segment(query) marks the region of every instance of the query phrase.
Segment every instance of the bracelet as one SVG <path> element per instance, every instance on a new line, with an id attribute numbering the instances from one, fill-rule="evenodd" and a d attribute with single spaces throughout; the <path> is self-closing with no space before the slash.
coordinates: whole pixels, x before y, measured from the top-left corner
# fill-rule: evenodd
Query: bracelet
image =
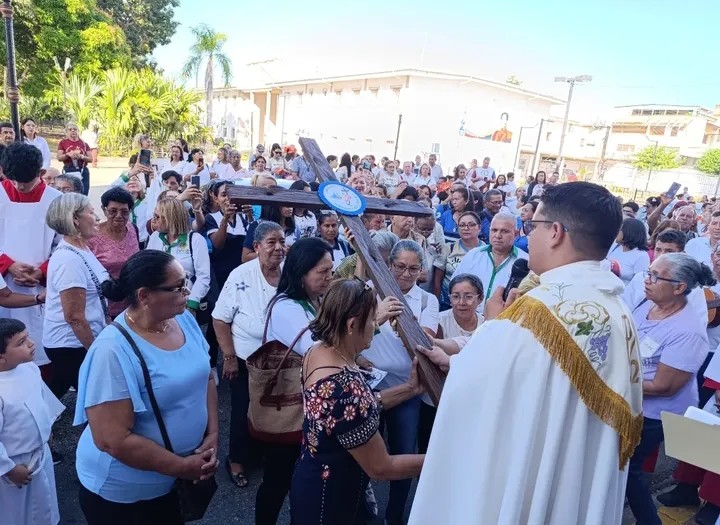
<path id="1" fill-rule="evenodd" d="M 382 399 L 382 395 L 381 392 L 375 392 L 375 397 L 378 407 L 379 411 L 383 411 L 384 407 Z"/>
<path id="2" fill-rule="evenodd" d="M 236 359 L 236 356 L 234 355 L 224 355 L 223 357 L 223 361 L 228 362 L 226 361 L 230 361 Z"/>
<path id="3" fill-rule="evenodd" d="M 34 299 L 35 299 L 36 306 L 37 305 L 43 304 L 42 303 L 39 298 L 40 294 L 36 294 Z"/>

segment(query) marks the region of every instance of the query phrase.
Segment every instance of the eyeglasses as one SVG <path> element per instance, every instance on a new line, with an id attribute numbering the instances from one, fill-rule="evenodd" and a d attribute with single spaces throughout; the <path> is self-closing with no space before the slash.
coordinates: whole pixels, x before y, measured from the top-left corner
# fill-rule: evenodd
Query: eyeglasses
<path id="1" fill-rule="evenodd" d="M 463 229 L 470 229 L 478 226 L 478 224 L 474 222 L 470 223 L 460 223 L 458 224 L 458 228 Z"/>
<path id="2" fill-rule="evenodd" d="M 477 299 L 483 297 L 479 294 L 460 294 L 454 293 L 450 295 L 450 299 L 452 304 L 458 304 L 462 302 L 467 303 L 471 303 Z"/>
<path id="3" fill-rule="evenodd" d="M 105 208 L 104 210 L 106 214 L 110 216 L 114 216 L 119 215 L 123 217 L 129 217 L 130 215 L 130 210 L 124 209 L 109 208 Z"/>
<path id="4" fill-rule="evenodd" d="M 535 230 L 539 224 L 554 224 L 558 221 L 542 220 L 527 220 L 522 223 L 526 226 L 525 227 L 528 234 Z M 568 228 L 560 223 L 557 223 L 562 227 L 563 231 L 568 232 Z"/>
<path id="5" fill-rule="evenodd" d="M 651 284 L 655 284 L 659 281 L 669 282 L 678 284 L 682 281 L 672 279 L 664 278 L 652 273 L 649 269 L 642 272 L 645 280 L 650 282 Z"/>
<path id="6" fill-rule="evenodd" d="M 179 286 L 169 287 L 156 287 L 152 290 L 167 292 L 172 293 L 189 293 L 190 287 L 190 280 L 186 277 L 183 285 Z"/>
<path id="7" fill-rule="evenodd" d="M 420 274 L 423 267 L 415 266 L 410 267 L 402 265 L 397 265 L 394 263 L 392 263 L 391 266 L 394 271 L 400 275 L 404 274 L 406 272 L 411 276 L 416 276 Z"/>

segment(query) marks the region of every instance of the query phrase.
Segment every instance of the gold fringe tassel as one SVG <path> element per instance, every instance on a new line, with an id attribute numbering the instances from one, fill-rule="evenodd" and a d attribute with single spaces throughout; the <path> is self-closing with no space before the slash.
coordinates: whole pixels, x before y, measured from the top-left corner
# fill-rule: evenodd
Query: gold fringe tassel
<path id="1" fill-rule="evenodd" d="M 515 323 L 532 332 L 534 336 L 543 346 L 567 376 L 583 402 L 598 418 L 616 431 L 620 437 L 619 450 L 619 467 L 622 471 L 633 453 L 640 440 L 643 423 L 643 415 L 633 416 L 629 405 L 623 397 L 611 389 L 597 374 L 580 348 L 560 322 L 543 303 L 529 296 L 523 296 L 498 317 Z"/>

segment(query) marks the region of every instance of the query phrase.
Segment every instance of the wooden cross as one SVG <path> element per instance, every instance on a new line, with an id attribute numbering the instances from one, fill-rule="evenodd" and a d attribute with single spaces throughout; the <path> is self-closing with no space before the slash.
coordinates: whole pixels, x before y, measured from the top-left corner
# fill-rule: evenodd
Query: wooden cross
<path id="1" fill-rule="evenodd" d="M 353 233 L 355 241 L 355 249 L 381 298 L 392 296 L 404 301 L 403 294 L 400 289 L 359 217 L 337 214 L 347 229 Z M 420 377 L 436 407 L 439 400 L 445 376 L 427 357 L 415 350 L 418 346 L 431 347 L 432 343 L 418 323 L 408 307 L 397 318 L 397 330 L 411 358 L 418 356 Z M 228 196 L 233 204 L 265 204 L 312 209 L 328 209 L 327 205 L 315 193 L 298 190 L 287 190 L 279 187 L 263 188 L 234 185 L 227 188 Z M 419 204 L 403 200 L 372 198 L 366 197 L 366 205 L 365 212 L 419 217 L 432 215 L 433 210 Z M 321 182 L 337 180 L 325 157 L 314 139 L 300 138 L 299 141 L 306 161 Z"/>

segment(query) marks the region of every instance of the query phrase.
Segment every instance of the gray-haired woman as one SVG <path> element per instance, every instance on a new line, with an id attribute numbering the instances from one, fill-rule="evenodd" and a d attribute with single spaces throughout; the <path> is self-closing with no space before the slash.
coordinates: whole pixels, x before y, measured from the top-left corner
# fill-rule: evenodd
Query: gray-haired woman
<path id="1" fill-rule="evenodd" d="M 50 387 L 56 397 L 61 398 L 71 386 L 77 388 L 79 369 L 87 350 L 108 321 L 107 304 L 100 291 L 101 284 L 110 276 L 89 248 L 87 241 L 98 233 L 98 219 L 88 198 L 82 194 L 67 193 L 54 200 L 48 210 L 46 219 L 47 225 L 64 237 L 50 258 L 48 267 L 46 308 L 42 342 L 46 352 L 53 364 L 53 375 Z"/>
<path id="2" fill-rule="evenodd" d="M 285 238 L 283 228 L 275 222 L 261 221 L 255 230 L 253 247 L 257 257 L 241 265 L 231 272 L 221 292 L 212 315 L 215 331 L 223 356 L 223 377 L 230 381 L 231 394 L 230 448 L 226 467 L 233 483 L 241 488 L 248 484 L 244 468 L 250 458 L 250 438 L 248 430 L 247 415 L 249 405 L 248 376 L 245 359 L 261 346 L 267 306 L 276 293 L 281 273 L 281 267 L 285 254 Z"/>
<path id="3" fill-rule="evenodd" d="M 656 259 L 645 274 L 646 300 L 634 309 L 633 318 L 637 329 L 643 379 L 643 426 L 640 442 L 630 460 L 626 493 L 630 507 L 638 523 L 660 523 L 655 506 L 642 470 L 643 463 L 664 439 L 660 413 L 664 411 L 682 415 L 689 406 L 697 406 L 699 401 L 698 390 L 695 377 L 709 351 L 706 327 L 698 321 L 697 316 L 688 304 L 687 297 L 691 290 L 699 286 L 709 286 L 715 284 L 711 269 L 684 253 L 667 253 Z"/>
<path id="4" fill-rule="evenodd" d="M 402 292 L 406 305 L 389 296 L 379 304 L 376 320 L 380 327 L 379 332 L 373 339 L 370 348 L 361 354 L 379 369 L 389 372 L 377 387 L 383 389 L 399 385 L 408 381 L 412 370 L 412 362 L 401 340 L 388 321 L 401 313 L 403 309 L 408 308 L 428 335 L 434 338 L 438 330 L 439 318 L 439 306 L 437 298 L 417 285 L 417 280 L 423 268 L 424 251 L 419 244 L 411 240 L 401 240 L 393 247 L 389 257 L 390 272 Z M 387 427 L 388 449 L 391 455 L 415 453 L 417 440 L 421 398 L 416 396 L 384 412 Z M 391 481 L 389 500 L 386 513 L 386 522 L 391 523 L 401 523 L 412 480 Z"/>

